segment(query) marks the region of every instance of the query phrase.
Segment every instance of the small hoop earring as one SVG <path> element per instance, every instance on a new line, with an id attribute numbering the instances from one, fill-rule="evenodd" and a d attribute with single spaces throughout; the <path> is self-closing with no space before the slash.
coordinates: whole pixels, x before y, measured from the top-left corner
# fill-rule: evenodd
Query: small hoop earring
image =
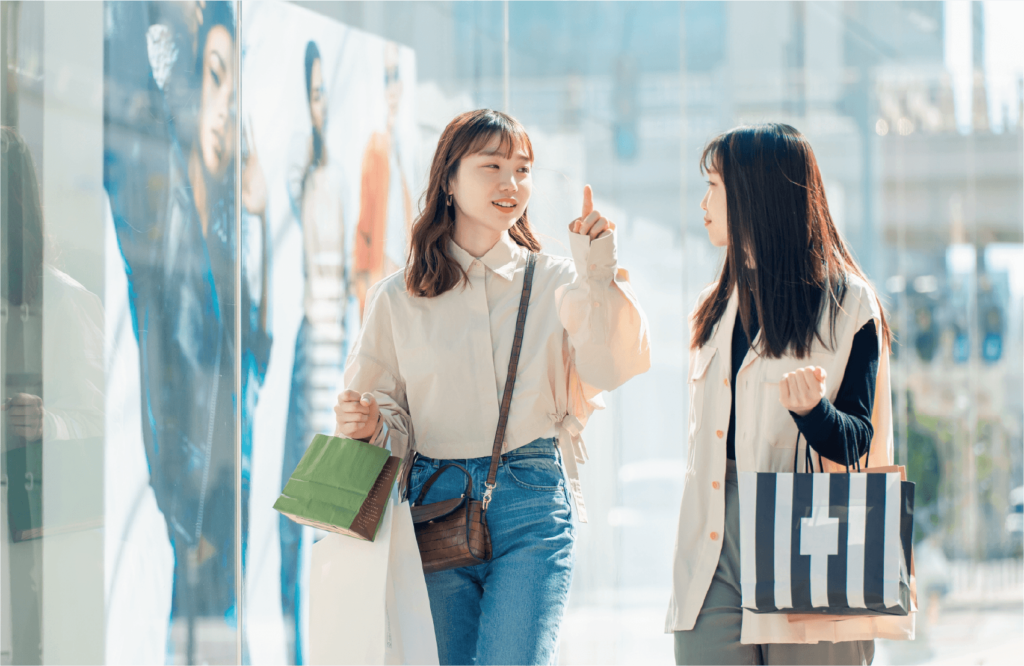
<path id="1" fill-rule="evenodd" d="M 446 206 L 451 207 L 453 204 L 453 195 L 449 193 L 446 198 Z"/>

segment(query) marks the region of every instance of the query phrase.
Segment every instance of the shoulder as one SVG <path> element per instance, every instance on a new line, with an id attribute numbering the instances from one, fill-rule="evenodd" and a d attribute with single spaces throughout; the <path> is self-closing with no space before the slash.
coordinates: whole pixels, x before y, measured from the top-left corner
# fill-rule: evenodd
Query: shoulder
<path id="1" fill-rule="evenodd" d="M 56 296 L 55 300 L 63 305 L 72 304 L 80 310 L 85 311 L 89 317 L 101 323 L 103 319 L 103 311 L 102 302 L 98 296 L 87 289 L 80 283 L 69 275 L 60 270 L 44 264 L 44 276 L 45 288 L 48 293 L 48 297 Z"/>
<path id="2" fill-rule="evenodd" d="M 718 280 L 705 286 L 699 294 L 697 298 L 691 313 L 695 312 L 702 306 L 704 302 L 714 294 L 718 286 Z"/>
<path id="3" fill-rule="evenodd" d="M 406 288 L 404 268 L 382 279 L 370 287 L 367 294 L 366 305 L 367 310 L 377 306 L 378 302 L 392 304 L 412 297 Z"/>
<path id="4" fill-rule="evenodd" d="M 881 314 L 881 306 L 879 296 L 871 284 L 863 278 L 854 274 L 848 274 L 846 283 L 845 293 L 843 299 L 843 308 L 849 315 L 865 320 L 872 318 L 879 318 Z"/>

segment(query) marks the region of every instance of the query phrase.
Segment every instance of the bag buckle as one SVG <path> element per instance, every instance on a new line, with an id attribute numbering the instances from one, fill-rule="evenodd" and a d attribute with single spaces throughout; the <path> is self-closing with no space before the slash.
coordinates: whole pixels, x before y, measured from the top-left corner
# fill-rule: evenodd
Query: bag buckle
<path id="1" fill-rule="evenodd" d="M 491 500 L 493 491 L 496 487 L 496 484 L 487 484 L 485 481 L 485 491 L 482 500 L 482 511 L 486 511 Z"/>

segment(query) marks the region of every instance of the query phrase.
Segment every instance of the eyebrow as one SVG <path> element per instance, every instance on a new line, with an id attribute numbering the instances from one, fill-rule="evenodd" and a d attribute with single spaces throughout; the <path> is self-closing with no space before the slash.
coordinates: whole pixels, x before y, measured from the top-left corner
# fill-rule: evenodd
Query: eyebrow
<path id="1" fill-rule="evenodd" d="M 489 157 L 496 156 L 500 156 L 504 157 L 506 152 L 500 146 L 492 150 L 481 150 L 478 154 Z M 532 161 L 529 155 L 522 151 L 520 151 L 512 156 L 528 161 Z"/>

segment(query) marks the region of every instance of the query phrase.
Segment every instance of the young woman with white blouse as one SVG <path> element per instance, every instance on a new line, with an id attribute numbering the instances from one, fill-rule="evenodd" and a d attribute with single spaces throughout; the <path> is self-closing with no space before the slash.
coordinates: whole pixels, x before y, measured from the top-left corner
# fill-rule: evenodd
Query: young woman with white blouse
<path id="1" fill-rule="evenodd" d="M 473 497 L 482 497 L 516 328 L 516 319 L 529 253 L 538 253 L 519 363 L 496 482 L 486 515 L 493 549 L 491 561 L 429 574 L 426 578 L 441 664 L 548 664 L 556 657 L 559 627 L 567 599 L 574 564 L 575 520 L 586 520 L 576 467 L 586 456 L 579 435 L 601 391 L 612 390 L 649 367 L 647 323 L 625 274 L 617 265 L 615 226 L 592 207 L 590 187 L 585 188 L 583 214 L 569 225 L 572 259 L 543 254 L 526 215 L 532 191 L 533 146 L 521 125 L 507 114 L 481 109 L 458 116 L 444 130 L 433 158 L 423 212 L 413 227 L 407 268 L 375 284 L 368 296 L 362 331 L 347 361 L 344 390 L 336 405 L 337 434 L 382 444 L 388 439 L 396 456 L 416 452 L 409 479 L 409 498 L 417 498 L 427 478 L 449 461 L 463 465 L 471 475 Z M 456 498 L 466 491 L 465 475 L 451 467 L 427 491 L 423 504 Z"/>
<path id="2" fill-rule="evenodd" d="M 786 614 L 757 614 L 741 609 L 737 471 L 792 472 L 798 438 L 810 445 L 816 464 L 826 471 L 843 471 L 870 451 L 871 466 L 890 465 L 893 457 L 888 355 L 890 334 L 878 296 L 851 255 L 830 216 L 818 165 L 807 139 L 788 125 L 768 124 L 734 129 L 709 142 L 700 165 L 708 178 L 708 190 L 701 204 L 711 244 L 727 249 L 719 279 L 703 291 L 690 318 L 689 411 L 688 459 L 674 561 L 672 597 L 665 630 L 674 633 L 678 664 L 870 664 L 874 653 L 874 637 L 905 638 L 913 636 L 913 618 L 861 617 L 790 622 Z"/>

